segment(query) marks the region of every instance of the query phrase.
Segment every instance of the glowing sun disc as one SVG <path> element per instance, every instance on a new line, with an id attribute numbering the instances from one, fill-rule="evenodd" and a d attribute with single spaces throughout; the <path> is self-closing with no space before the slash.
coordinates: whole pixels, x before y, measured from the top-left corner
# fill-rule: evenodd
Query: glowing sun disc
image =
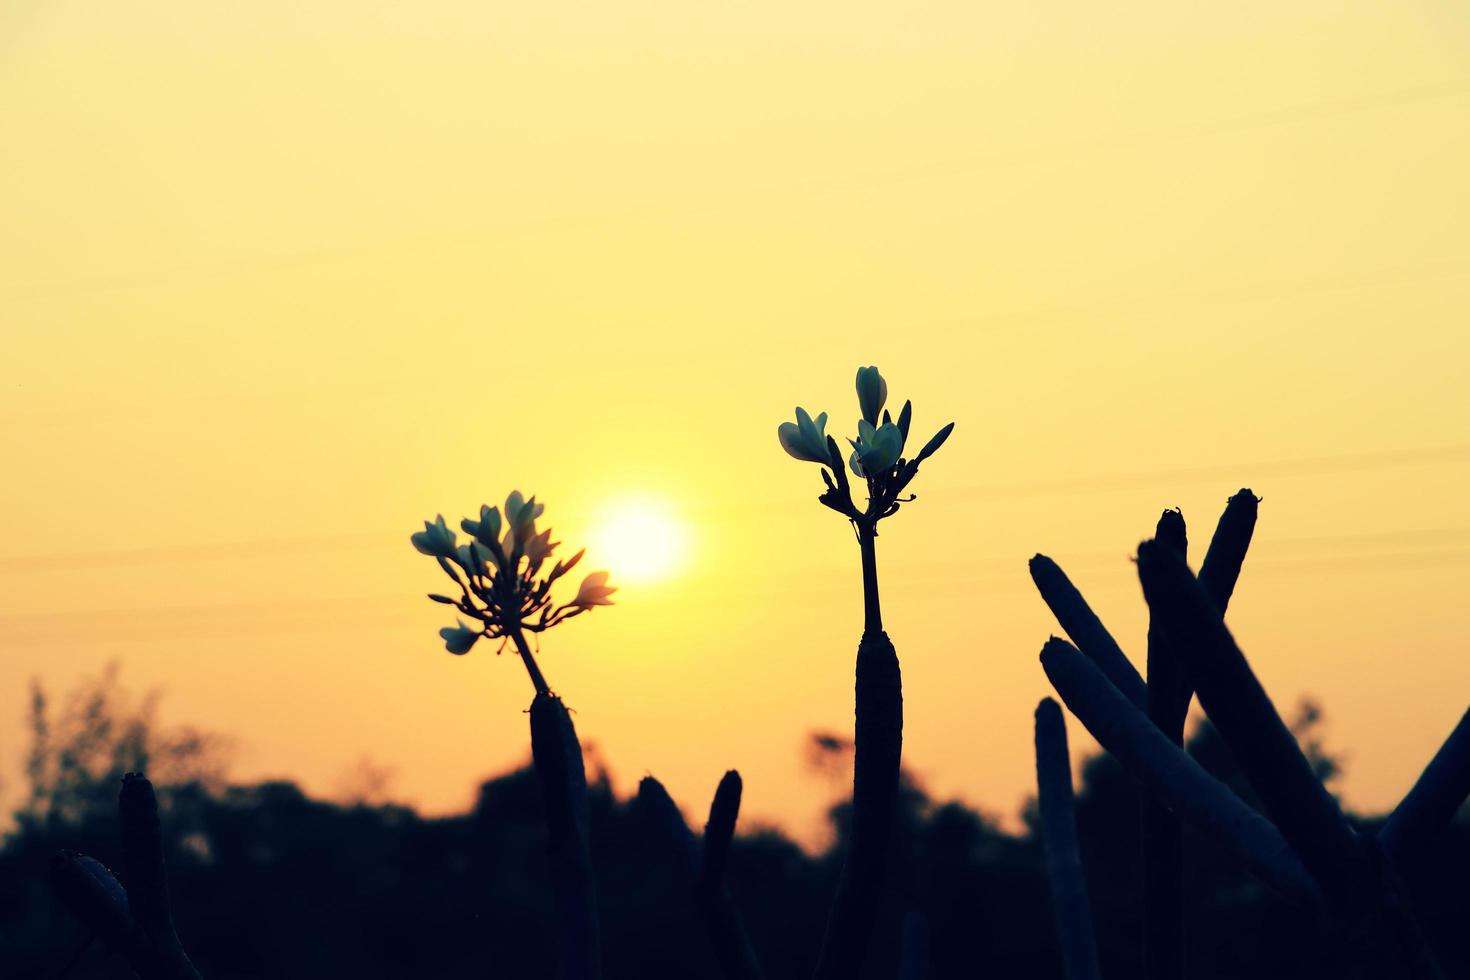
<path id="1" fill-rule="evenodd" d="M 685 525 L 665 502 L 648 500 L 620 502 L 606 511 L 591 537 L 588 557 L 597 567 L 610 570 L 612 582 L 646 583 L 668 578 L 681 564 L 687 545 L 687 535 Z"/>

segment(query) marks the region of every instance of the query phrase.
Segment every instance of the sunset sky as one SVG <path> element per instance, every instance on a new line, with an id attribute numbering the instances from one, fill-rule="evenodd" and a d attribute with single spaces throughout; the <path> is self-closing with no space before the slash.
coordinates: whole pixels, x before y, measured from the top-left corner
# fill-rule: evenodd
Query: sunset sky
<path id="1" fill-rule="evenodd" d="M 9 3 L 0 13 L 0 794 L 17 803 L 28 679 L 60 689 L 118 659 L 130 687 L 163 689 L 162 719 L 230 734 L 238 779 L 283 775 L 328 795 L 362 757 L 394 770 L 391 796 L 438 813 L 468 806 L 477 780 L 527 759 L 530 685 L 520 665 L 484 646 L 456 659 L 434 633 L 452 620 L 423 597 L 442 582 L 407 536 L 440 511 L 453 522 L 517 488 L 543 499 L 558 537 L 622 583 L 619 601 L 546 635 L 540 663 L 625 793 L 651 771 L 694 813 L 730 766 L 745 774 L 746 813 L 815 841 L 834 787 L 803 762 L 807 732 L 851 729 L 852 659 L 862 624 L 857 547 L 842 520 L 817 504 L 818 472 L 781 452 L 775 430 L 799 404 L 855 428 L 854 369 L 876 363 L 924 437 L 950 419 L 958 427 L 878 541 L 885 618 L 905 669 L 905 760 L 930 788 L 1010 819 L 1032 788 L 1031 711 L 1048 688 L 1035 657 L 1055 625 L 1025 572 L 1037 550 L 1060 561 L 1141 667 L 1147 615 L 1128 557 L 1166 505 L 1184 508 L 1196 565 L 1228 494 L 1247 485 L 1264 497 L 1255 543 L 1228 619 L 1254 667 L 1283 708 L 1309 692 L 1325 707 L 1327 744 L 1346 755 L 1345 799 L 1370 810 L 1396 801 L 1470 700 L 1470 14 L 1461 3 L 706 3 Z M 618 528 L 630 512 L 670 522 L 679 552 L 657 573 L 620 577 Z"/>

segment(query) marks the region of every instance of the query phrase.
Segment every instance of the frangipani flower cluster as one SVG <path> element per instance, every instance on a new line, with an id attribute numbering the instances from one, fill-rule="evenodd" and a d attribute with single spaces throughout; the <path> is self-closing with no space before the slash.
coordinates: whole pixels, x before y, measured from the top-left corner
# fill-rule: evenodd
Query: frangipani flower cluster
<path id="1" fill-rule="evenodd" d="M 875 366 L 858 368 L 856 384 L 860 413 L 856 438 L 848 438 L 852 450 L 845 461 L 834 438 L 826 434 L 827 412 L 813 418 L 804 408 L 795 408 L 796 421 L 782 423 L 778 429 L 778 440 L 787 453 L 798 460 L 820 463 L 827 490 L 819 499 L 826 505 L 858 523 L 873 524 L 895 512 L 907 499 L 900 496 L 917 473 L 920 464 L 940 448 L 953 430 L 953 422 L 944 426 L 911 459 L 903 457 L 912 418 L 912 402 L 905 401 L 896 421 L 886 409 L 888 384 Z M 868 505 L 860 511 L 852 500 L 846 470 L 867 483 Z"/>
<path id="2" fill-rule="evenodd" d="M 527 655 L 522 631 L 541 632 L 599 605 L 612 605 L 609 596 L 617 590 L 607 584 L 608 572 L 598 571 L 586 575 L 572 600 L 557 606 L 550 597 L 551 586 L 579 563 L 586 549 L 564 561 L 558 560 L 543 575 L 543 569 L 560 542 L 551 541 L 551 529 L 537 530 L 537 520 L 544 512 L 544 505 L 515 491 L 506 498 L 503 515 L 499 508 L 482 505 L 478 520 L 463 519 L 459 526 L 470 539 L 461 545 L 441 514 L 410 538 L 416 550 L 435 559 L 460 592 L 458 597 L 430 593 L 429 599 L 453 607 L 473 622 L 458 620 L 456 626 L 439 630 L 449 653 L 466 654 L 480 638 L 509 638 Z"/>

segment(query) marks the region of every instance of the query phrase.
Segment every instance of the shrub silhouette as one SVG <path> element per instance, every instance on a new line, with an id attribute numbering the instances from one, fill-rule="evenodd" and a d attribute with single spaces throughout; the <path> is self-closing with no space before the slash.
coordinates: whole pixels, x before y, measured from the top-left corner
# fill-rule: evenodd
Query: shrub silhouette
<path id="1" fill-rule="evenodd" d="M 207 978 L 258 978 L 347 975 L 364 978 L 504 976 L 550 979 L 556 973 L 554 907 L 545 867 L 543 805 L 535 771 L 528 767 L 485 781 L 473 809 L 430 820 L 402 807 L 343 805 L 310 798 L 291 784 L 157 783 L 175 921 L 193 962 Z M 929 976 L 1053 980 L 1063 975 L 1033 805 L 1014 834 L 961 804 L 931 799 L 910 774 L 901 784 L 881 920 L 897 923 L 916 910 L 927 924 Z M 596 871 L 605 971 L 610 978 L 712 978 L 722 974 L 686 889 L 672 865 L 667 838 L 633 802 L 615 797 L 607 777 L 589 755 L 588 801 L 591 857 Z M 1340 976 L 1321 953 L 1331 934 L 1275 896 L 1186 821 L 1184 850 L 1191 977 L 1201 980 L 1284 975 L 1321 980 Z M 769 980 L 805 979 L 815 966 L 815 944 L 848 841 L 850 800 L 832 807 L 833 845 L 810 855 L 773 830 L 746 828 L 732 840 L 725 878 Z M 0 968 L 7 978 L 54 978 L 87 936 L 48 893 L 47 864 L 58 848 L 84 852 L 118 869 L 122 867 L 115 808 L 79 817 L 19 825 L 0 849 Z M 1084 760 L 1076 794 L 1078 841 L 1105 976 L 1141 975 L 1139 820 L 1133 780 L 1116 757 L 1102 753 Z M 1448 975 L 1470 976 L 1470 948 L 1462 924 L 1470 914 L 1470 827 L 1461 819 L 1404 873 L 1409 897 Z M 1187 741 L 1190 758 L 1249 805 L 1256 799 L 1216 729 L 1203 720 Z M 898 974 L 901 943 L 895 930 L 875 935 L 859 977 L 889 980 Z M 73 966 L 67 980 L 126 975 L 98 937 Z M 1315 771 L 1331 771 L 1335 761 L 1316 754 L 1322 722 L 1309 710 L 1293 725 Z M 79 796 L 117 795 L 117 776 L 109 773 Z M 1352 818 L 1357 828 L 1381 827 L 1382 819 Z"/>

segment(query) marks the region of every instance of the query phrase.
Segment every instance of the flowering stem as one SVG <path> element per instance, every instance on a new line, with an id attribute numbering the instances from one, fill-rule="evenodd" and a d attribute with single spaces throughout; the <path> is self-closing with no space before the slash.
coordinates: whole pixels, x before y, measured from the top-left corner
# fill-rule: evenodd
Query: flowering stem
<path id="1" fill-rule="evenodd" d="M 550 695 L 550 689 L 535 660 L 520 624 L 516 623 L 509 632 L 523 660 L 538 695 Z"/>
<path id="2" fill-rule="evenodd" d="M 860 521 L 857 526 L 861 552 L 864 604 L 864 633 L 879 633 L 883 631 L 876 568 L 875 540 L 876 536 L 876 522 Z"/>

